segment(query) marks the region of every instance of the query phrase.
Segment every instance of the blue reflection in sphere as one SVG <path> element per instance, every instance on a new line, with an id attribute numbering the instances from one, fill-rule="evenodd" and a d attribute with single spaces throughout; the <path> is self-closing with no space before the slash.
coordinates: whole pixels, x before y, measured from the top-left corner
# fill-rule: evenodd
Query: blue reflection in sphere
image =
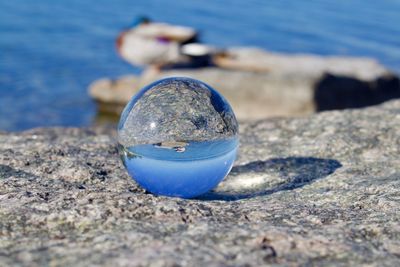
<path id="1" fill-rule="evenodd" d="M 118 127 L 118 139 L 121 156 L 125 167 L 132 178 L 141 186 L 153 194 L 189 198 L 200 195 L 214 188 L 230 171 L 236 156 L 238 145 L 238 124 L 234 114 L 228 102 L 215 90 L 203 82 L 189 78 L 175 77 L 160 80 L 148 85 L 132 98 L 122 113 Z"/>

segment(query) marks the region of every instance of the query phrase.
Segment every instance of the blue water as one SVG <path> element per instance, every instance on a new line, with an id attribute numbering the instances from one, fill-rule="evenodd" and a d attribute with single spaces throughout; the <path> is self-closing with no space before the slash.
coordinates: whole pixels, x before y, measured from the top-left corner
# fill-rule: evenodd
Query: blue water
<path id="1" fill-rule="evenodd" d="M 0 130 L 20 130 L 33 127 L 54 125 L 73 126 L 91 125 L 94 121 L 96 110 L 95 105 L 87 95 L 87 87 L 93 80 L 106 76 L 112 77 L 141 71 L 119 60 L 114 50 L 114 40 L 119 31 L 131 22 L 134 15 L 146 14 L 157 20 L 191 26 L 199 29 L 205 42 L 221 46 L 252 45 L 275 51 L 294 53 L 314 53 L 324 55 L 343 55 L 366 56 L 375 58 L 395 71 L 400 73 L 400 1 L 390 0 L 375 1 L 347 0 L 329 1 L 254 1 L 169 1 L 149 0 L 145 1 L 123 0 L 110 1 L 100 0 L 81 1 L 75 0 L 52 1 L 48 0 L 36 1 L 17 0 L 13 1 L 0 1 Z"/>
<path id="2" fill-rule="evenodd" d="M 230 172 L 237 153 L 238 142 L 236 138 L 233 139 L 209 142 L 189 142 L 185 147 L 184 151 L 178 152 L 174 147 L 168 148 L 153 144 L 143 145 L 139 145 L 128 148 L 121 147 L 121 151 L 122 159 L 127 170 L 131 177 L 141 186 L 150 192 L 157 195 L 175 196 L 185 198 L 191 198 L 205 193 L 213 188 Z"/>

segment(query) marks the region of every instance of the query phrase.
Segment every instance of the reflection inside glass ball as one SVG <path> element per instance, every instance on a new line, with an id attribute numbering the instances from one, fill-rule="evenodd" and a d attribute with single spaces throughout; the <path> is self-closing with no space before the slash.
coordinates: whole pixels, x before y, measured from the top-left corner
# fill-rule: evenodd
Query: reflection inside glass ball
<path id="1" fill-rule="evenodd" d="M 238 145 L 238 125 L 234 114 L 228 102 L 216 91 L 201 81 L 188 78 L 176 77 L 157 81 L 147 86 L 131 99 L 122 113 L 118 127 L 118 139 L 121 156 L 125 167 L 132 178 L 142 187 L 154 194 L 190 198 L 200 195 L 214 188 L 230 171 L 236 156 Z"/>

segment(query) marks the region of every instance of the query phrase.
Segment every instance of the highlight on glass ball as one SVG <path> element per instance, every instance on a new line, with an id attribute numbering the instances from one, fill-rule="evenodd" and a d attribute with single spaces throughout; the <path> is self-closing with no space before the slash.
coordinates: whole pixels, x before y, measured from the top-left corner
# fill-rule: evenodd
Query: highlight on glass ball
<path id="1" fill-rule="evenodd" d="M 205 193 L 217 186 L 229 173 L 235 160 L 238 147 L 238 124 L 232 109 L 222 95 L 208 85 L 200 81 L 183 77 L 161 79 L 145 87 L 135 95 L 127 105 L 122 113 L 118 127 L 118 139 L 121 158 L 130 176 L 141 186 L 153 194 L 188 198 L 192 198 Z"/>

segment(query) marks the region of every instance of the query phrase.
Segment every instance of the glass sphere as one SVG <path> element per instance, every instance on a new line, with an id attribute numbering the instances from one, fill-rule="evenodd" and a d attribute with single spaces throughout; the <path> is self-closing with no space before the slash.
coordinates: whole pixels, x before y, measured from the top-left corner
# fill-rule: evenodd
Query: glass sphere
<path id="1" fill-rule="evenodd" d="M 127 105 L 122 113 L 118 127 L 118 139 L 121 157 L 130 176 L 141 186 L 153 194 L 190 198 L 203 194 L 216 186 L 230 171 L 236 156 L 238 145 L 238 124 L 234 114 L 228 102 L 215 90 L 203 82 L 189 78 L 179 77 L 161 79 L 145 87 L 136 94 Z"/>

